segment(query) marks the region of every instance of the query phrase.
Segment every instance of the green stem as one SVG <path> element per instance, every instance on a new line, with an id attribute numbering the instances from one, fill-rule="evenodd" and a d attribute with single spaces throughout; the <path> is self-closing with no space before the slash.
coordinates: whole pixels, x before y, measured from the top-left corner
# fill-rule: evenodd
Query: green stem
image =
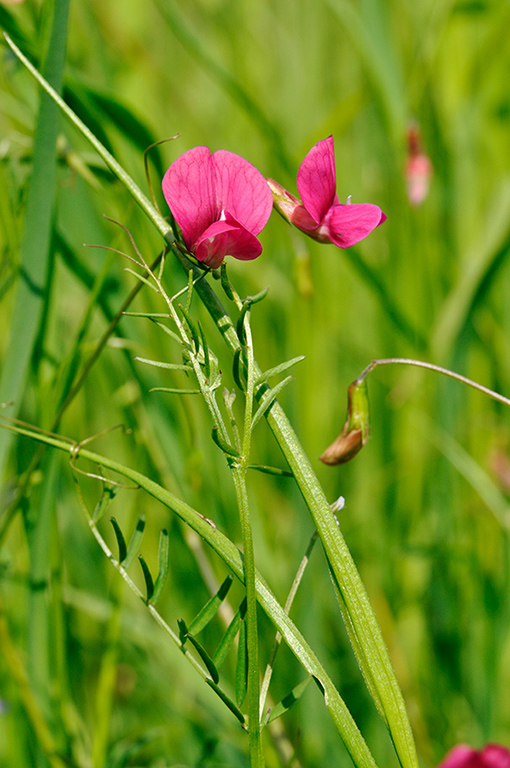
<path id="1" fill-rule="evenodd" d="M 238 506 L 240 515 L 243 549 L 243 572 L 246 591 L 247 608 L 245 617 L 247 634 L 248 675 L 248 726 L 250 749 L 250 767 L 255 768 L 260 768 L 264 766 L 264 759 L 262 750 L 259 701 L 258 627 L 257 622 L 257 597 L 255 577 L 255 566 L 253 542 L 246 485 L 246 468 L 238 464 L 232 471 Z"/>
<path id="2" fill-rule="evenodd" d="M 403 358 L 388 358 L 386 359 L 377 359 L 370 362 L 357 379 L 357 381 L 361 381 L 373 370 L 377 367 L 384 365 L 395 364 L 400 364 L 409 365 L 426 369 L 439 373 L 459 382 L 463 383 L 487 395 L 493 399 L 505 405 L 510 406 L 510 399 L 458 373 L 434 364 L 418 360 Z"/>
<path id="3" fill-rule="evenodd" d="M 111 154 L 67 104 L 57 92 L 29 61 L 8 35 L 4 33 L 6 41 L 15 54 L 81 133 L 88 140 L 112 171 L 120 180 L 156 227 L 161 233 L 167 242 L 171 243 L 175 239 L 171 227 L 155 207 L 141 191 L 139 187 Z"/>
<path id="4" fill-rule="evenodd" d="M 356 655 L 364 661 L 363 673 L 368 689 L 389 732 L 399 760 L 404 768 L 417 768 L 418 763 L 414 741 L 404 702 L 386 646 L 364 586 L 321 485 L 306 454 L 285 413 L 276 400 L 266 414 L 267 421 L 293 473 L 299 488 L 310 511 L 323 545 L 334 583 L 337 588 L 343 615 L 348 617 L 348 629 Z M 209 283 L 203 281 L 195 288 L 230 349 L 234 351 L 239 347 L 239 342 L 232 322 Z M 254 375 L 258 375 L 258 368 L 254 362 Z M 177 254 L 181 261 L 186 259 L 182 254 Z M 187 259 L 184 266 L 189 269 Z"/>
<path id="5" fill-rule="evenodd" d="M 190 506 L 144 475 L 109 458 L 95 453 L 59 436 L 46 434 L 29 427 L 14 423 L 5 423 L 0 426 L 15 433 L 31 438 L 69 453 L 72 459 L 76 460 L 78 456 L 119 474 L 137 485 L 173 512 L 210 545 L 241 582 L 245 582 L 243 561 L 239 551 L 230 540 Z M 313 676 L 323 693 L 326 706 L 338 730 L 355 765 L 359 768 L 375 768 L 376 764 L 358 728 L 338 691 L 314 653 L 274 596 L 261 575 L 255 570 L 255 581 L 258 601 L 265 613 L 282 635 L 288 646 L 309 674 Z M 115 558 L 105 550 L 115 566 Z M 98 537 L 97 529 L 92 527 L 93 533 Z M 128 574 L 122 573 L 125 580 L 129 579 Z M 155 616 L 160 624 L 163 619 Z M 101 546 L 107 546 L 100 541 Z M 118 566 L 119 572 L 123 566 Z"/>
<path id="6" fill-rule="evenodd" d="M 258 634 L 257 611 L 257 599 L 255 579 L 255 564 L 252 529 L 251 525 L 246 483 L 246 476 L 251 444 L 251 428 L 253 409 L 254 383 L 254 367 L 252 341 L 248 310 L 244 318 L 244 329 L 246 336 L 247 360 L 247 384 L 245 400 L 244 425 L 241 462 L 232 469 L 240 516 L 243 547 L 243 565 L 247 604 L 246 618 L 248 669 L 248 708 L 249 718 L 248 722 L 250 745 L 250 763 L 253 768 L 264 766 L 264 758 L 262 750 L 261 737 L 259 690 Z"/>

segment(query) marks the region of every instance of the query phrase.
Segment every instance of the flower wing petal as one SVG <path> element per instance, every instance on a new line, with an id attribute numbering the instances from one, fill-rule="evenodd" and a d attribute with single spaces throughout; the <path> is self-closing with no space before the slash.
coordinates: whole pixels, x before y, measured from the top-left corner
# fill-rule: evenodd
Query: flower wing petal
<path id="1" fill-rule="evenodd" d="M 331 206 L 336 203 L 336 179 L 333 136 L 331 136 L 318 142 L 308 153 L 302 162 L 297 175 L 297 188 L 304 206 L 318 225 L 322 220 Z"/>
<path id="2" fill-rule="evenodd" d="M 325 218 L 323 225 L 331 242 L 341 248 L 347 248 L 357 243 L 363 239 L 378 226 L 385 221 L 386 216 L 378 206 L 370 204 L 340 204 L 332 207 Z"/>
<path id="3" fill-rule="evenodd" d="M 217 221 L 207 228 L 196 243 L 195 254 L 196 258 L 213 269 L 219 268 L 226 254 L 240 260 L 250 260 L 259 256 L 262 251 L 262 245 L 254 235 L 228 214 L 226 220 Z"/>
<path id="4" fill-rule="evenodd" d="M 221 210 L 217 210 L 210 150 L 203 145 L 189 150 L 175 160 L 170 167 L 163 178 L 162 187 L 164 196 L 175 219 L 181 229 L 186 246 L 191 250 L 200 236 L 212 222 L 219 218 Z"/>
<path id="5" fill-rule="evenodd" d="M 247 230 L 255 235 L 260 233 L 269 219 L 273 202 L 271 191 L 264 177 L 250 162 L 238 155 L 226 150 L 218 150 L 212 156 L 215 178 L 217 204 L 224 213 L 228 212 Z"/>

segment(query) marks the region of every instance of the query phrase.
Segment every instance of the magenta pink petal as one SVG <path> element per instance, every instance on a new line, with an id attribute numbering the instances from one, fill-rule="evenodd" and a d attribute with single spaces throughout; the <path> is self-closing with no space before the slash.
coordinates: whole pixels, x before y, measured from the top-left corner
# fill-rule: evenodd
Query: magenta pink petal
<path id="1" fill-rule="evenodd" d="M 503 746 L 495 744 L 488 744 L 480 753 L 480 765 L 484 768 L 510 768 L 510 751 Z"/>
<path id="2" fill-rule="evenodd" d="M 333 136 L 331 136 L 318 142 L 306 155 L 298 171 L 297 178 L 297 187 L 303 203 L 306 209 L 315 220 L 317 225 L 321 222 L 328 210 L 336 201 L 336 179 Z"/>
<path id="3" fill-rule="evenodd" d="M 237 154 L 224 150 L 218 150 L 212 156 L 214 167 L 217 205 L 221 206 L 222 212 L 229 212 L 244 227 L 255 235 L 261 232 L 268 220 L 272 209 L 273 201 L 271 191 L 264 177 L 252 164 Z"/>
<path id="4" fill-rule="evenodd" d="M 473 748 L 467 745 L 461 744 L 456 746 L 448 752 L 446 756 L 440 764 L 439 768 L 480 768 L 478 761 L 478 752 Z"/>
<path id="5" fill-rule="evenodd" d="M 259 256 L 262 250 L 262 246 L 255 236 L 231 217 L 227 217 L 227 220 L 218 221 L 214 223 L 205 230 L 196 243 L 195 254 L 197 259 L 214 269 L 218 268 L 227 254 L 241 260 L 250 260 Z"/>
<path id="6" fill-rule="evenodd" d="M 322 228 L 324 227 L 331 242 L 342 248 L 350 247 L 365 238 L 368 234 L 385 220 L 386 216 L 378 206 L 370 204 L 340 204 L 332 207 L 325 217 Z"/>
<path id="7" fill-rule="evenodd" d="M 190 250 L 204 230 L 214 221 L 219 218 L 221 211 L 217 210 L 210 150 L 204 146 L 198 146 L 186 152 L 174 161 L 164 176 L 162 184 L 163 193 L 170 209 L 182 232 L 185 244 Z"/>

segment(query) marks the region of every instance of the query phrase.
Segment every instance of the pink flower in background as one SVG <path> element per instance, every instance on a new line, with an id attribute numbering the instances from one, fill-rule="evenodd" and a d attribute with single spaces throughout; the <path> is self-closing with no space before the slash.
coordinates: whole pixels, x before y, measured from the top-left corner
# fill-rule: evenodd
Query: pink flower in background
<path id="1" fill-rule="evenodd" d="M 439 768 L 510 768 L 510 751 L 503 746 L 495 744 L 489 744 L 479 751 L 466 745 L 458 745 L 451 750 L 440 764 Z"/>
<path id="2" fill-rule="evenodd" d="M 268 220 L 272 209 L 272 196 L 264 177 L 253 165 L 239 155 L 221 149 L 212 154 L 207 147 L 199 146 L 188 151 L 176 159 L 165 174 L 162 184 L 163 193 L 173 215 L 182 232 L 185 245 L 199 261 L 214 269 L 219 267 L 227 254 L 241 260 L 252 260 L 261 254 L 262 246 L 256 236 L 261 232 Z"/>
<path id="3" fill-rule="evenodd" d="M 318 142 L 306 155 L 298 171 L 297 178 L 297 186 L 302 202 L 292 195 L 274 180 L 267 179 L 273 195 L 274 206 L 289 222 L 314 239 L 320 242 L 329 242 L 341 248 L 348 248 L 366 237 L 371 231 L 385 220 L 386 216 L 378 206 L 370 204 L 350 204 L 350 198 L 346 204 L 341 204 L 336 193 L 336 178 L 333 136 Z"/>
<path id="4" fill-rule="evenodd" d="M 432 164 L 429 158 L 422 149 L 419 128 L 413 124 L 409 127 L 407 136 L 408 146 L 408 157 L 405 169 L 405 175 L 406 179 L 408 200 L 412 206 L 417 207 L 424 201 L 428 194 L 433 169 Z"/>

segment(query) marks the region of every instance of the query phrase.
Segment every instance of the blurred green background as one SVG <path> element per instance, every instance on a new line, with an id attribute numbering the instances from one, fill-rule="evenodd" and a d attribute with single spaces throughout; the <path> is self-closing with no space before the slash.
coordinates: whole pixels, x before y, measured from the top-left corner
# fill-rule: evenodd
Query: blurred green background
<path id="1" fill-rule="evenodd" d="M 510 435 L 508 410 L 480 394 L 429 372 L 387 367 L 370 374 L 371 440 L 351 464 L 329 469 L 316 459 L 342 429 L 348 385 L 373 357 L 415 357 L 446 366 L 510 395 L 510 4 L 505 0 L 130 0 L 90 0 L 71 4 L 63 85 L 66 99 L 145 190 L 143 151 L 151 142 L 181 134 L 150 153 L 150 174 L 163 211 L 159 180 L 173 158 L 197 144 L 238 152 L 294 193 L 297 167 L 314 142 L 334 134 L 339 198 L 379 204 L 389 219 L 358 247 L 344 251 L 308 240 L 274 214 L 262 235 L 263 255 L 252 263 L 229 263 L 229 271 L 242 296 L 270 287 L 268 297 L 252 311 L 256 356 L 264 369 L 300 354 L 306 355 L 281 399 L 332 501 L 343 494 L 347 504 L 338 517 L 381 624 L 405 696 L 423 766 L 435 766 L 454 743 L 510 742 L 509 555 Z M 192 671 L 106 561 L 88 530 L 67 458 L 44 451 L 26 483 L 26 471 L 38 448 L 1 430 L 0 675 L 0 766 L 46 766 L 6 650 L 13 643 L 57 745 L 75 766 L 247 766 L 245 735 L 231 714 Z M 0 399 L 16 401 L 3 412 L 50 430 L 68 391 L 135 282 L 121 257 L 83 243 L 130 249 L 125 236 L 103 214 L 127 225 L 147 259 L 154 259 L 162 244 L 148 222 L 79 135 L 58 114 L 40 115 L 36 85 L 4 44 L 0 77 Z M 179 376 L 134 362 L 135 355 L 179 363 L 179 348 L 145 320 L 124 318 L 61 419 L 58 431 L 80 441 L 120 422 L 128 428 L 98 439 L 93 448 L 152 476 L 214 521 L 236 541 L 240 540 L 234 496 L 223 457 L 210 441 L 210 420 L 200 400 L 147 392 L 151 386 L 178 386 Z M 322 554 L 317 546 L 291 614 L 336 681 L 380 766 L 395 766 L 395 756 L 353 660 Z M 139 492 L 121 491 L 110 509 L 128 533 L 141 513 L 148 519 L 142 554 L 156 570 L 159 530 L 168 527 L 171 541 L 170 579 L 158 607 L 171 625 L 192 619 L 225 574 L 223 566 L 157 504 Z M 312 530 L 310 517 L 290 479 L 255 475 L 251 487 L 258 566 L 283 602 Z M 285 734 L 267 738 L 268 765 L 350 765 L 318 690 L 311 687 L 281 721 Z M 59 52 L 65 35 L 65 0 L 28 1 L 18 6 L 0 4 L 0 23 L 39 66 L 45 60 L 53 9 L 60 15 Z M 422 147 L 433 167 L 429 193 L 420 206 L 410 206 L 406 188 L 409 127 L 420 126 Z M 280 650 L 272 693 L 276 702 L 304 677 L 290 652 Z M 256 434 L 254 461 L 281 466 L 282 459 L 265 423 Z M 192 308 L 209 335 L 231 389 L 231 362 L 197 300 Z M 80 476 L 81 493 L 90 510 L 100 496 L 99 483 Z M 132 306 L 139 311 L 164 311 L 146 288 Z M 186 283 L 178 264 L 165 265 L 169 291 Z M 223 631 L 220 618 L 205 632 L 204 644 L 213 650 Z M 262 661 L 267 659 L 273 632 L 262 618 Z"/>

